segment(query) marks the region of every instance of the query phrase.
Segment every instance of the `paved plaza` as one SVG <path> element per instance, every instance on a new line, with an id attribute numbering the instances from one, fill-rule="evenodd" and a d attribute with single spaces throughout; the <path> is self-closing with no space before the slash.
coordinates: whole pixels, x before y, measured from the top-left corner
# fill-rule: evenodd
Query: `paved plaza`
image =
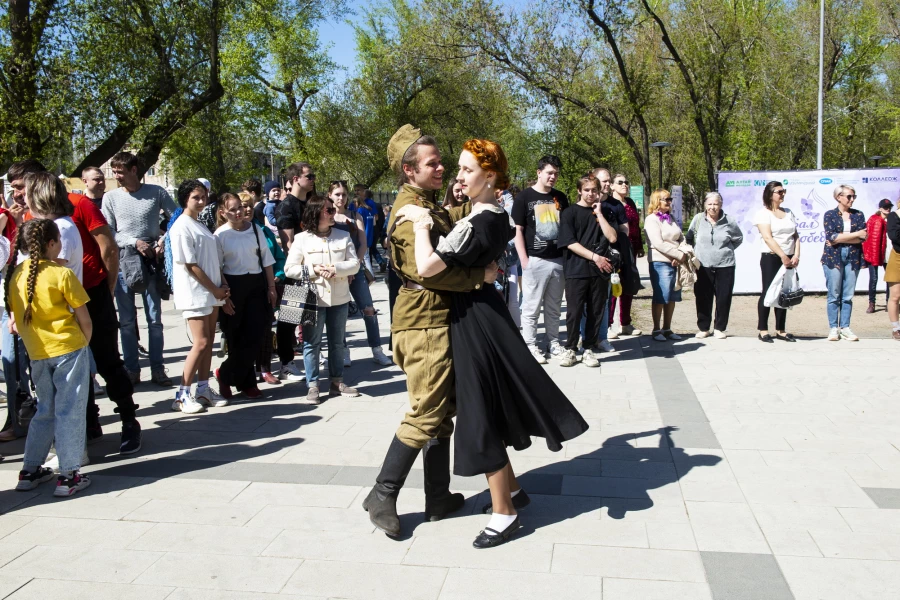
<path id="1" fill-rule="evenodd" d="M 108 399 L 100 398 L 106 439 L 90 448 L 93 486 L 70 500 L 53 499 L 49 483 L 28 494 L 13 491 L 24 441 L 0 445 L 6 459 L 0 466 L 0 597 L 18 600 L 54 598 L 141 600 L 355 599 L 360 600 L 635 600 L 787 600 L 897 598 L 900 593 L 900 418 L 896 342 L 888 340 L 830 343 L 823 339 L 770 345 L 742 337 L 657 343 L 647 337 L 614 340 L 615 354 L 603 355 L 602 368 L 545 366 L 590 424 L 590 430 L 554 454 L 540 441 L 511 459 L 533 503 L 520 514 L 525 528 L 506 546 L 478 551 L 470 543 L 488 520 L 478 510 L 488 499 L 484 478 L 454 478 L 453 489 L 467 494 L 465 510 L 441 522 L 425 524 L 421 469 L 414 470 L 399 500 L 404 536 L 397 542 L 374 530 L 361 506 L 407 404 L 404 376 L 397 367 L 379 368 L 369 358 L 361 317 L 348 323 L 354 364 L 344 375 L 363 392 L 360 398 L 334 398 L 315 408 L 298 403 L 306 391 L 303 382 L 265 388 L 263 401 L 236 400 L 231 406 L 191 417 L 169 410 L 174 393 L 143 382 L 138 388 L 139 419 L 144 429 L 144 451 L 127 459 L 117 455 L 119 424 Z M 165 355 L 170 376 L 177 376 L 189 345 L 180 315 L 167 303 Z M 380 282 L 373 287 L 384 333 L 388 333 L 386 288 Z"/>

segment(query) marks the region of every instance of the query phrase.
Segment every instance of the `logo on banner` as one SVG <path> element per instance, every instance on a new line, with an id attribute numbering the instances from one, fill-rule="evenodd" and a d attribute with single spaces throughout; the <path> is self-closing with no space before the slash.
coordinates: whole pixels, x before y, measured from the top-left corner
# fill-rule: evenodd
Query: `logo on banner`
<path id="1" fill-rule="evenodd" d="M 880 177 L 862 177 L 862 183 L 867 184 L 867 183 L 890 182 L 897 182 L 899 178 L 890 176 L 884 176 Z"/>
<path id="2" fill-rule="evenodd" d="M 819 180 L 820 185 L 821 184 L 825 184 L 824 185 L 830 184 L 834 181 L 832 179 L 828 178 L 823 178 Z"/>
<path id="3" fill-rule="evenodd" d="M 755 188 L 756 187 L 763 186 L 767 185 L 768 181 L 769 180 L 754 180 L 753 184 Z"/>
<path id="4" fill-rule="evenodd" d="M 726 187 L 747 187 L 753 184 L 752 180 L 746 179 L 748 180 L 731 180 L 726 182 Z"/>

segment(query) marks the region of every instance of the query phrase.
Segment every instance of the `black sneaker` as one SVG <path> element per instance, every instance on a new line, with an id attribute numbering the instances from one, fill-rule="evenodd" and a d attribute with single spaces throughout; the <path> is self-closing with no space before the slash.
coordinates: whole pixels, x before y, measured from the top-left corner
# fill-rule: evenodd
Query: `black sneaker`
<path id="1" fill-rule="evenodd" d="M 120 454 L 126 455 L 138 452 L 142 446 L 142 436 L 140 424 L 136 420 L 129 423 L 123 423 L 120 444 Z"/>
<path id="2" fill-rule="evenodd" d="M 90 477 L 79 472 L 75 471 L 71 477 L 66 477 L 62 475 L 58 476 L 56 489 L 54 491 L 54 496 L 59 497 L 69 497 L 91 485 Z"/>
<path id="3" fill-rule="evenodd" d="M 86 436 L 87 444 L 90 445 L 94 444 L 102 440 L 103 436 L 102 426 L 98 425 L 94 427 L 88 427 L 86 431 Z"/>
<path id="4" fill-rule="evenodd" d="M 16 491 L 29 491 L 35 488 L 40 484 L 48 481 L 54 477 L 54 470 L 44 467 L 39 467 L 34 473 L 24 470 L 20 470 L 18 482 L 15 488 Z"/>

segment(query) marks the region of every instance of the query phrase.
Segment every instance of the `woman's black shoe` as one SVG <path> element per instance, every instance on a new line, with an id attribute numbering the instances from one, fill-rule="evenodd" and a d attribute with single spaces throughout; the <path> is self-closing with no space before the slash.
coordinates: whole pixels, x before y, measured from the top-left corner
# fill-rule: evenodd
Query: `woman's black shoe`
<path id="1" fill-rule="evenodd" d="M 790 342 L 795 342 L 797 341 L 795 337 L 791 334 L 789 333 L 784 334 L 786 335 L 776 335 L 776 338 L 783 341 Z"/>
<path id="2" fill-rule="evenodd" d="M 519 493 L 515 496 L 512 497 L 512 503 L 514 508 L 518 511 L 526 507 L 530 504 L 530 497 L 525 493 L 524 489 L 520 489 Z M 489 503 L 482 507 L 482 514 L 492 514 L 492 503 Z"/>
<path id="3" fill-rule="evenodd" d="M 774 341 L 771 335 L 767 334 L 763 335 L 764 334 L 758 334 L 758 339 L 761 341 L 768 343 L 773 343 Z"/>
<path id="4" fill-rule="evenodd" d="M 475 548 L 489 548 L 498 546 L 508 541 L 514 532 L 520 528 L 520 523 L 518 517 L 502 532 L 498 532 L 490 528 L 483 529 L 472 543 Z M 487 534 L 486 531 L 493 532 L 494 535 Z"/>

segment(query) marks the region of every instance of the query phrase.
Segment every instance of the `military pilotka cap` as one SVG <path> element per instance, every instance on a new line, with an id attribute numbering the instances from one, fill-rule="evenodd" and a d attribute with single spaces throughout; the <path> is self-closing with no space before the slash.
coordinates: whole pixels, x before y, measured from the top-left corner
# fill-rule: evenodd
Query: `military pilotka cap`
<path id="1" fill-rule="evenodd" d="M 387 157 L 391 168 L 396 172 L 400 172 L 403 157 L 406 152 L 422 135 L 420 130 L 407 123 L 398 129 L 389 141 L 387 149 Z"/>

